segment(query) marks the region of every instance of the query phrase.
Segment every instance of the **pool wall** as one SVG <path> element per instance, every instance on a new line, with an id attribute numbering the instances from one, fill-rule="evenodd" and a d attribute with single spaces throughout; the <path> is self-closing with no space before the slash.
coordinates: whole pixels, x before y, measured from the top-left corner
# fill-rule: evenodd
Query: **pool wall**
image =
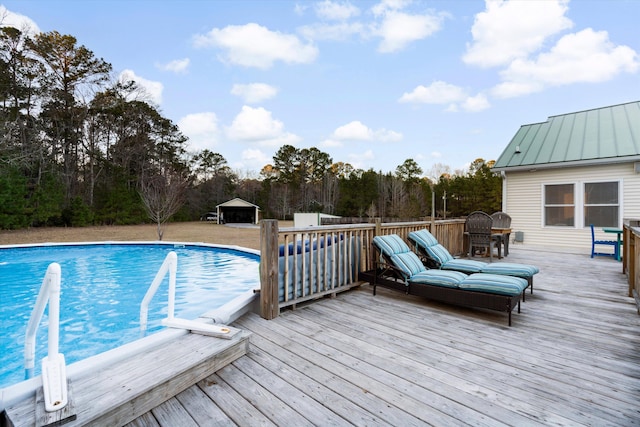
<path id="1" fill-rule="evenodd" d="M 170 328 L 139 339 L 132 342 L 71 364 L 66 367 L 68 379 L 72 382 L 103 367 L 117 363 L 128 357 L 145 352 L 157 346 L 170 344 L 171 341 L 190 332 L 185 330 Z M 244 292 L 219 308 L 208 311 L 199 316 L 197 320 L 207 323 L 215 323 L 228 325 L 246 313 L 251 312 L 259 313 L 259 287 Z M 10 406 L 29 398 L 34 397 L 38 388 L 42 386 L 42 379 L 40 375 L 4 388 L 0 388 L 0 413 Z M 152 241 L 154 242 L 88 242 L 31 244 L 27 245 L 0 245 L 0 248 L 11 248 L 41 246 L 68 245 L 115 244 L 161 244 L 183 246 L 199 246 L 235 250 L 260 256 L 260 252 L 252 249 L 229 245 L 218 245 L 202 243 L 166 242 Z M 41 363 L 40 359 L 35 363 Z"/>

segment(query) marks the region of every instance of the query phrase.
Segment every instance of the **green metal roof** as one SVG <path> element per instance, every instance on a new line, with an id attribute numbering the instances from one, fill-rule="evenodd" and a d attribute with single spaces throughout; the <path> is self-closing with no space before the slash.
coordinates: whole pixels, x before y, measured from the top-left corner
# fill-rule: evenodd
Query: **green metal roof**
<path id="1" fill-rule="evenodd" d="M 527 169 L 537 169 L 575 165 L 605 164 L 636 161 L 640 161 L 640 101 L 549 117 L 546 122 L 524 125 L 520 128 L 494 165 L 493 171 L 505 171 Z"/>

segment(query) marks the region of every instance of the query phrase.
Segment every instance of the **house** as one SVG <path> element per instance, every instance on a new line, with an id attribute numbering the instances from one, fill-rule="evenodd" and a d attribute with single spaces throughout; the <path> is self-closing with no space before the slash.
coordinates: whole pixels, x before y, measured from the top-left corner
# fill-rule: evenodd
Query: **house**
<path id="1" fill-rule="evenodd" d="M 601 227 L 622 227 L 624 219 L 640 218 L 640 101 L 549 117 L 548 121 L 521 126 L 494 165 L 493 170 L 503 175 L 503 210 L 512 216 L 512 232 L 522 232 L 523 244 L 579 248 L 590 252 L 591 238 L 590 224 L 594 225 L 600 239 L 615 240 L 616 236 L 602 232 Z"/>
<path id="2" fill-rule="evenodd" d="M 218 223 L 243 223 L 258 224 L 260 217 L 260 210 L 258 206 L 239 198 L 235 198 L 216 206 Z"/>

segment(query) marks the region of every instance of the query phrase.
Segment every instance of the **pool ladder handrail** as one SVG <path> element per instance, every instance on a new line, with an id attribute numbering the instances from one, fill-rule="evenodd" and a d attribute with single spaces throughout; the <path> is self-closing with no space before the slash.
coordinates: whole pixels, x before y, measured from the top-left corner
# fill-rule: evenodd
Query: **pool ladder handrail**
<path id="1" fill-rule="evenodd" d="M 162 324 L 167 327 L 185 329 L 196 332 L 223 337 L 228 337 L 231 331 L 227 326 L 206 323 L 174 317 L 175 305 L 175 297 L 177 262 L 177 252 L 171 251 L 167 255 L 145 295 L 141 304 L 140 311 L 140 327 L 142 333 L 146 332 L 148 313 L 148 307 L 152 299 L 168 272 L 169 276 L 168 309 L 167 318 L 162 320 Z"/>
<path id="2" fill-rule="evenodd" d="M 63 354 L 59 353 L 59 330 L 61 269 L 59 263 L 51 263 L 48 267 L 28 323 L 25 339 L 25 380 L 33 376 L 35 360 L 36 333 L 43 316 L 45 308 L 48 302 L 48 355 L 42 359 L 42 376 L 45 408 L 47 412 L 57 411 L 64 408 L 68 402 L 68 389 L 65 360 Z"/>

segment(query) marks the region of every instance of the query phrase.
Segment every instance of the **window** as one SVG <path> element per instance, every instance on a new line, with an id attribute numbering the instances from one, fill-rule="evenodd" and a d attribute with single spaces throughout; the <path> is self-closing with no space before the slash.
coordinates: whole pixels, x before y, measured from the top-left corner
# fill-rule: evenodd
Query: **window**
<path id="1" fill-rule="evenodd" d="M 560 184 L 558 185 L 545 185 L 544 190 L 544 204 L 545 226 L 574 226 L 575 220 L 574 184 Z"/>
<path id="2" fill-rule="evenodd" d="M 584 183 L 584 225 L 588 226 L 592 224 L 597 227 L 619 227 L 619 182 L 598 182 L 596 183 Z"/>

